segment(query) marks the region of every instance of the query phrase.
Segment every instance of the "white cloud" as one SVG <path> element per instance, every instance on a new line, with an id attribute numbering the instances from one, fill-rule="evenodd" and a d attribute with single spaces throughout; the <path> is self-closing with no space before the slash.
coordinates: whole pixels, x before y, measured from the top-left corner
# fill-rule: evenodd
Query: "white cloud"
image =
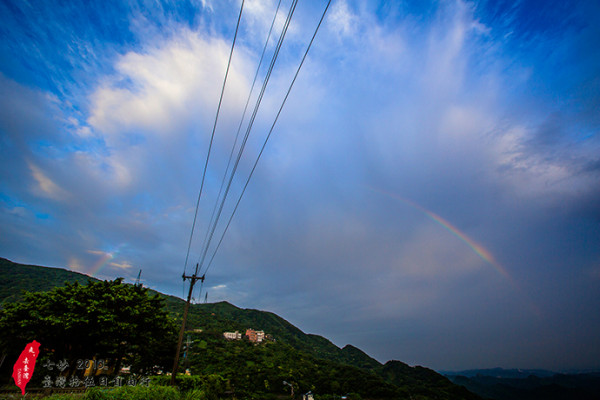
<path id="1" fill-rule="evenodd" d="M 516 124 L 496 134 L 495 134 L 490 153 L 497 166 L 497 178 L 509 192 L 517 194 L 521 198 L 537 199 L 543 202 L 548 201 L 553 201 L 559 198 L 563 199 L 572 193 L 583 193 L 589 189 L 593 176 L 578 173 L 579 163 L 591 157 L 586 149 L 573 148 L 570 154 L 574 159 L 550 157 L 547 153 L 529 145 L 533 136 L 532 131 L 521 124 Z"/>
<path id="2" fill-rule="evenodd" d="M 79 259 L 73 256 L 71 256 L 68 261 L 68 268 L 71 270 L 84 273 L 87 272 L 85 267 L 84 267 Z"/>
<path id="3" fill-rule="evenodd" d="M 241 25 L 251 32 L 250 38 L 256 38 L 258 43 L 266 38 L 271 25 L 276 7 L 276 5 L 273 1 L 257 0 L 249 0 L 244 2 L 244 10 L 243 14 L 246 18 L 244 22 L 247 22 L 247 25 Z M 281 7 L 278 13 L 276 24 L 274 28 L 275 32 L 280 31 L 285 19 L 283 7 Z"/>
<path id="4" fill-rule="evenodd" d="M 110 147 L 115 146 L 137 130 L 142 129 L 145 134 L 164 136 L 164 140 L 181 134 L 187 123 L 193 121 L 203 128 L 210 126 L 210 121 L 214 115 L 229 55 L 230 45 L 221 39 L 203 37 L 199 34 L 183 29 L 178 35 L 151 48 L 146 49 L 144 53 L 130 52 L 121 57 L 116 64 L 117 74 L 106 80 L 91 96 L 92 103 L 91 112 L 88 122 L 94 129 L 104 134 Z M 239 48 L 229 73 L 227 85 L 228 103 L 224 104 L 223 114 L 239 109 L 243 96 L 249 90 L 245 71 L 248 57 Z"/>
<path id="5" fill-rule="evenodd" d="M 211 0 L 200 0 L 203 9 L 204 9 L 208 10 L 212 12 L 214 10 L 213 1 Z"/>
<path id="6" fill-rule="evenodd" d="M 357 33 L 359 17 L 350 10 L 346 1 L 342 0 L 334 3 L 330 12 L 328 19 L 332 30 L 341 38 L 354 35 Z"/>
<path id="7" fill-rule="evenodd" d="M 97 250 L 87 250 L 88 253 L 91 254 L 97 255 L 106 256 L 109 254 L 103 251 Z"/>
<path id="8" fill-rule="evenodd" d="M 445 101 L 451 100 L 448 96 L 455 96 L 464 90 L 465 81 L 471 72 L 467 70 L 471 57 L 476 57 L 486 50 L 477 41 L 478 36 L 486 31 L 485 27 L 474 18 L 474 5 L 457 1 L 443 6 L 444 12 L 438 15 L 439 20 L 429 32 L 425 50 L 426 60 L 424 67 L 424 88 L 428 88 L 432 95 L 436 95 Z"/>
<path id="9" fill-rule="evenodd" d="M 49 177 L 37 166 L 32 162 L 27 162 L 32 175 L 37 184 L 34 188 L 35 193 L 41 196 L 47 197 L 54 200 L 61 201 L 66 199 L 69 197 L 69 193 L 62 188 Z"/>
<path id="10" fill-rule="evenodd" d="M 198 166 L 207 145 L 214 120 L 231 45 L 224 40 L 183 29 L 168 39 L 156 40 L 142 52 L 129 52 L 116 61 L 116 74 L 106 78 L 91 96 L 91 108 L 88 123 L 104 140 L 108 148 L 108 155 L 103 157 L 101 165 L 107 166 L 104 176 L 121 189 L 133 192 L 159 186 L 161 181 L 167 186 L 175 184 L 172 175 L 191 165 Z M 237 45 L 230 69 L 216 133 L 215 152 L 221 147 L 232 143 L 235 120 L 240 115 L 249 89 L 248 72 L 251 58 L 243 46 Z M 170 170 L 158 170 L 161 164 L 169 164 Z M 218 153 L 213 153 L 212 161 L 219 161 Z"/>
<path id="11" fill-rule="evenodd" d="M 113 262 L 109 263 L 109 265 L 122 270 L 126 270 L 132 268 L 132 264 L 126 261 L 124 262 L 119 262 L 121 263 Z"/>
<path id="12" fill-rule="evenodd" d="M 29 214 L 28 210 L 24 207 L 22 207 L 16 206 L 18 207 L 14 207 L 7 210 L 8 212 L 9 213 L 18 217 L 23 218 L 27 217 Z"/>

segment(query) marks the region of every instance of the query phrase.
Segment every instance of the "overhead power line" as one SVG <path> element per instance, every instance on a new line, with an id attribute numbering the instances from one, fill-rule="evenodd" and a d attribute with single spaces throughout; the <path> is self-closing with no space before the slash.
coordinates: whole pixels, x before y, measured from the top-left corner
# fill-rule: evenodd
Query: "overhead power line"
<path id="1" fill-rule="evenodd" d="M 227 184 L 225 192 L 222 199 L 215 219 L 211 227 L 209 227 L 210 231 L 207 242 L 204 247 L 199 263 L 200 269 L 203 267 L 206 257 L 226 200 L 234 177 L 254 122 L 272 72 L 292 17 L 298 2 L 298 0 L 294 0 L 291 6 L 273 56 L 267 72 L 259 95 L 251 117 L 243 140 Z"/>
<path id="2" fill-rule="evenodd" d="M 221 91 L 214 123 L 212 130 L 210 142 L 202 176 L 200 189 L 197 200 L 193 222 L 188 245 L 184 267 L 184 276 L 186 271 L 191 245 L 196 223 L 198 211 L 208 165 L 217 124 L 228 75 L 239 28 L 244 5 L 244 0 L 242 0 L 231 49 Z"/>
<path id="3" fill-rule="evenodd" d="M 204 272 L 204 276 L 209 269 L 220 247 L 222 242 L 244 194 L 252 177 L 258 163 L 263 153 L 267 143 L 272 133 L 289 95 L 307 56 L 331 3 L 331 0 L 329 0 L 324 10 L 317 26 L 307 47 L 303 57 L 298 67 L 274 120 L 271 126 L 267 136 L 256 159 L 240 195 L 218 243 Z"/>
<path id="4" fill-rule="evenodd" d="M 242 115 L 240 119 L 235 138 L 229 157 L 228 161 L 221 183 L 217 197 L 212 212 L 207 231 L 203 240 L 202 249 L 207 245 L 207 242 L 211 227 L 214 221 L 215 215 L 221 199 L 221 195 L 223 191 L 235 149 L 236 149 L 240 133 L 252 95 L 263 61 L 271 36 L 277 17 L 281 4 L 281 0 L 279 0 L 263 49 L 253 80 L 245 105 Z"/>

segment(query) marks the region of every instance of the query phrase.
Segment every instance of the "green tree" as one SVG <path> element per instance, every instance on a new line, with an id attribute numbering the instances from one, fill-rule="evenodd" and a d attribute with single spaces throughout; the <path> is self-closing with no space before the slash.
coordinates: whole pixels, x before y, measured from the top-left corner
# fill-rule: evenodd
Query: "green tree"
<path id="1" fill-rule="evenodd" d="M 133 372 L 149 372 L 156 367 L 167 368 L 171 362 L 176 340 L 176 327 L 165 311 L 163 301 L 158 295 L 150 297 L 146 288 L 124 284 L 120 278 L 113 281 L 88 282 L 86 286 L 77 283 L 55 288 L 48 292 L 25 293 L 23 301 L 18 303 L 6 303 L 0 313 L 0 346 L 4 354 L 17 355 L 26 344 L 34 339 L 41 343 L 41 350 L 56 360 L 67 359 L 72 372 L 78 359 L 106 359 L 117 373 L 122 365 L 131 365 Z"/>

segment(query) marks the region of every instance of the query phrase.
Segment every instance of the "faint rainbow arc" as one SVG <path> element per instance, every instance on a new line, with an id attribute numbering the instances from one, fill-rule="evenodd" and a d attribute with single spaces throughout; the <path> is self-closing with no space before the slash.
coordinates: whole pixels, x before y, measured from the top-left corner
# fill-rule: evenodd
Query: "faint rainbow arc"
<path id="1" fill-rule="evenodd" d="M 481 258 L 488 263 L 493 266 L 496 271 L 512 283 L 515 283 L 509 273 L 498 263 L 490 252 L 481 245 L 477 243 L 446 220 L 440 216 L 412 201 L 396 194 L 377 189 L 371 188 L 370 189 L 389 196 L 402 202 L 420 211 L 432 220 L 437 223 L 465 243 Z"/>
<path id="2" fill-rule="evenodd" d="M 396 194 L 377 189 L 367 186 L 370 189 L 398 200 L 422 212 L 428 217 L 440 225 L 467 244 L 476 254 L 489 264 L 511 284 L 518 290 L 520 291 L 527 300 L 530 308 L 537 317 L 542 317 L 543 315 L 540 309 L 529 297 L 506 270 L 495 260 L 491 253 L 482 246 L 476 243 L 465 234 L 460 231 L 446 220 L 427 209 L 415 203 Z"/>
<path id="3" fill-rule="evenodd" d="M 114 253 L 103 253 L 101 257 L 92 267 L 89 272 L 90 275 L 96 275 L 108 262 L 114 258 Z"/>

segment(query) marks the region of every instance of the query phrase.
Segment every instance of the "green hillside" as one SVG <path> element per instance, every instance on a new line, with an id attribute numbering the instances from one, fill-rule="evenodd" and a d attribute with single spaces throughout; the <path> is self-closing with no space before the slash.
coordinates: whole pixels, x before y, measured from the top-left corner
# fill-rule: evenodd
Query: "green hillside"
<path id="1" fill-rule="evenodd" d="M 381 367 L 381 364 L 376 360 L 370 357 L 365 353 L 361 350 L 349 344 L 341 349 L 340 357 L 340 361 L 345 363 L 351 365 L 364 369 L 374 371 Z"/>
<path id="2" fill-rule="evenodd" d="M 19 264 L 15 263 L 0 257 L 0 304 L 6 301 L 17 301 L 21 299 L 23 291 L 37 292 L 38 291 L 47 291 L 57 286 L 62 286 L 66 282 L 72 283 L 77 282 L 84 284 L 89 280 L 97 281 L 98 280 L 83 274 L 60 268 L 53 268 Z"/>
<path id="3" fill-rule="evenodd" d="M 378 375 L 382 377 L 387 381 L 399 387 L 407 388 L 413 395 L 420 395 L 426 398 L 450 398 L 473 399 L 479 399 L 479 396 L 472 393 L 463 387 L 453 384 L 450 380 L 430 369 L 418 366 L 412 368 L 406 364 L 399 361 L 392 360 L 387 362 L 384 366 L 377 371 Z"/>
<path id="4" fill-rule="evenodd" d="M 382 365 L 357 348 L 351 346 L 347 349 L 341 349 L 324 337 L 311 334 L 306 334 L 289 322 L 273 313 L 251 309 L 241 309 L 224 301 L 219 303 L 191 305 L 188 329 L 201 329 L 214 332 L 235 331 L 245 332 L 247 328 L 262 330 L 271 335 L 279 341 L 284 342 L 298 350 L 308 353 L 317 358 L 344 363 L 362 368 L 375 368 Z M 174 304 L 173 313 L 182 314 L 183 306 Z"/>
<path id="5" fill-rule="evenodd" d="M 243 332 L 248 328 L 262 330 L 297 349 L 308 353 L 318 358 L 339 362 L 361 368 L 374 369 L 382 365 L 357 348 L 349 345 L 342 350 L 324 337 L 305 333 L 284 319 L 271 312 L 239 308 L 227 302 L 206 304 L 196 304 L 191 306 L 188 317 L 187 330 L 202 329 L 206 331 L 220 332 L 237 330 Z M 0 303 L 7 301 L 18 301 L 22 296 L 22 291 L 47 291 L 57 286 L 62 286 L 66 282 L 72 283 L 77 282 L 84 284 L 89 280 L 98 281 L 95 278 L 79 273 L 60 268 L 53 268 L 15 263 L 0 257 Z M 181 321 L 185 301 L 179 298 L 159 293 L 165 300 L 167 309 L 177 320 Z"/>
<path id="6" fill-rule="evenodd" d="M 341 394 L 353 392 L 367 398 L 457 399 L 474 400 L 478 397 L 433 371 L 422 367 L 412 367 L 397 361 L 391 361 L 383 365 L 354 346 L 348 345 L 341 349 L 324 337 L 305 333 L 284 319 L 271 312 L 239 308 L 227 302 L 197 304 L 190 307 L 187 332 L 193 343 L 190 350 L 182 360 L 181 369 L 189 368 L 194 375 L 217 374 L 228 380 L 236 390 L 249 396 L 257 393 L 270 394 L 281 393 L 283 380 L 293 383 L 301 392 L 311 390 L 317 393 Z M 84 284 L 89 280 L 98 281 L 92 277 L 62 269 L 17 264 L 0 258 L 0 303 L 18 301 L 24 291 L 47 291 L 66 282 L 79 282 Z M 249 328 L 262 330 L 275 340 L 256 345 L 245 340 L 228 341 L 223 338 L 223 331 L 237 331 L 244 333 Z M 175 297 L 158 293 L 165 299 L 165 308 L 177 320 L 181 321 L 185 301 Z"/>
<path id="7" fill-rule="evenodd" d="M 387 382 L 377 375 L 355 367 L 317 358 L 282 341 L 269 341 L 256 345 L 246 340 L 226 341 L 219 335 L 203 332 L 189 335 L 194 344 L 192 344 L 189 358 L 182 363 L 195 375 L 219 374 L 226 377 L 237 392 L 254 393 L 281 393 L 286 389 L 281 382 L 286 381 L 294 385 L 296 394 L 310 391 L 321 394 L 359 393 L 362 397 L 387 399 L 402 398 L 409 393 L 403 388 Z"/>

